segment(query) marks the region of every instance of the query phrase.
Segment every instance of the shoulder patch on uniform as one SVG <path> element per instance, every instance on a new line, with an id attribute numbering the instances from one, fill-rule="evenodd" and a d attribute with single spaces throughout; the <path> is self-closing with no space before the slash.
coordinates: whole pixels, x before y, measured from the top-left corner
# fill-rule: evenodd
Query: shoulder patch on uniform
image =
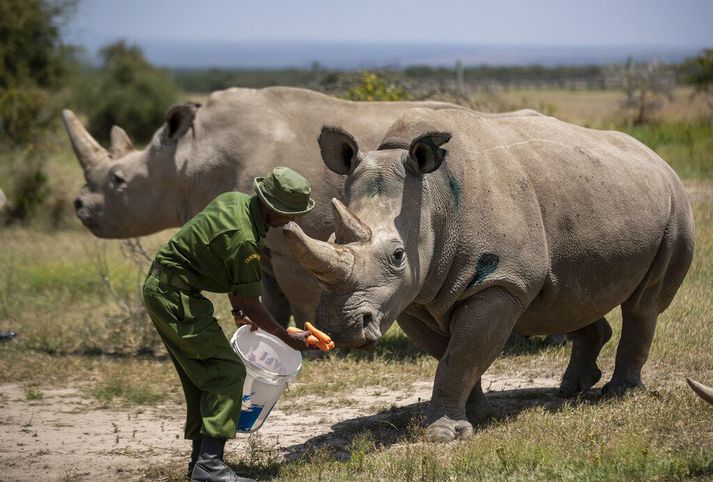
<path id="1" fill-rule="evenodd" d="M 256 261 L 260 261 L 260 255 L 256 253 L 254 253 L 245 258 L 244 263 L 248 263 L 255 260 Z"/>

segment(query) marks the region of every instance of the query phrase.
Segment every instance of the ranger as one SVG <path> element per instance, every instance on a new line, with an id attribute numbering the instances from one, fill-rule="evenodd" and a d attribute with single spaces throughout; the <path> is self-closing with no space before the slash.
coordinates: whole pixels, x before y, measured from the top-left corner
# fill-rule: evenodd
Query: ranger
<path id="1" fill-rule="evenodd" d="M 169 242 L 158 251 L 144 285 L 143 296 L 147 311 L 163 341 L 179 375 L 187 403 L 185 438 L 192 440 L 193 447 L 187 474 L 195 481 L 242 481 L 223 460 L 225 440 L 235 437 L 240 409 L 245 368 L 232 349 L 214 315 L 213 305 L 201 292 L 228 293 L 236 325 L 251 324 L 276 336 L 296 350 L 308 349 L 307 334 L 289 334 L 260 303 L 261 288 L 260 259 L 262 247 L 268 227 L 280 227 L 297 217 L 308 213 L 314 206 L 309 182 L 293 170 L 277 166 L 268 176 L 255 178 L 253 185 L 256 195 L 252 196 L 238 192 L 227 192 L 218 196 L 178 231 Z"/>

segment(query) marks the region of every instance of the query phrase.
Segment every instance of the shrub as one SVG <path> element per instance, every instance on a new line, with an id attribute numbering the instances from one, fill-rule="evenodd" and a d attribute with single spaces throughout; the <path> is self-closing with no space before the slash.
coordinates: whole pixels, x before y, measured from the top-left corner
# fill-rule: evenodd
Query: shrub
<path id="1" fill-rule="evenodd" d="M 363 101 L 397 101 L 408 100 L 410 97 L 407 91 L 403 88 L 392 83 L 388 83 L 378 75 L 371 72 L 366 71 L 362 73 L 361 82 L 348 90 L 345 96 L 348 100 Z"/>
<path id="2" fill-rule="evenodd" d="M 48 179 L 42 162 L 31 159 L 24 159 L 28 162 L 16 172 L 13 186 L 13 190 L 9 198 L 8 206 L 6 210 L 7 224 L 18 222 L 25 224 L 31 220 L 46 203 L 50 195 L 51 191 L 48 183 Z"/>
<path id="3" fill-rule="evenodd" d="M 126 45 L 123 41 L 102 48 L 101 55 L 104 62 L 101 69 L 88 76 L 84 83 L 77 84 L 75 96 L 76 102 L 88 115 L 90 131 L 97 139 L 107 141 L 112 125 L 121 125 L 135 141 L 140 142 L 148 141 L 156 127 L 163 123 L 165 113 L 177 96 L 177 89 L 172 79 L 167 73 L 152 66 L 144 57 L 139 47 Z"/>

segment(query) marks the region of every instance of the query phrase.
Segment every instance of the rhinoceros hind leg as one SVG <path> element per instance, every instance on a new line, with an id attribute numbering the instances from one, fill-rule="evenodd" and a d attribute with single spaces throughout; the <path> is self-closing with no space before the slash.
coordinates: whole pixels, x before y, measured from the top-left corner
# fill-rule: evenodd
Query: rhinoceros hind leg
<path id="1" fill-rule="evenodd" d="M 569 364 L 563 377 L 558 393 L 563 397 L 573 397 L 588 390 L 600 380 L 602 374 L 596 363 L 601 349 L 611 337 L 612 331 L 610 326 L 606 319 L 602 317 L 595 322 L 567 335 L 572 341 L 572 350 Z"/>
<path id="2" fill-rule="evenodd" d="M 641 376 L 641 370 L 647 359 L 654 334 L 658 313 L 640 314 L 623 304 L 622 309 L 622 333 L 617 352 L 614 372 L 611 379 L 602 389 L 602 395 L 618 395 L 633 389 L 645 389 Z"/>
<path id="3" fill-rule="evenodd" d="M 270 274 L 262 270 L 262 286 L 263 290 L 262 297 L 262 303 L 272 315 L 278 323 L 284 327 L 288 326 L 289 321 L 291 314 L 291 307 L 289 301 L 280 288 L 275 278 Z"/>

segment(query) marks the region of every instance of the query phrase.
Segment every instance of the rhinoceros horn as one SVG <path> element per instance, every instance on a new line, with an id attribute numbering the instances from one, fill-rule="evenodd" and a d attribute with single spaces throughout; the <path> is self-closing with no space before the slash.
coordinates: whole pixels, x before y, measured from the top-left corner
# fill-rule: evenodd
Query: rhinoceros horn
<path id="1" fill-rule="evenodd" d="M 113 159 L 119 159 L 135 149 L 127 133 L 121 127 L 114 125 L 111 130 L 111 154 Z"/>
<path id="2" fill-rule="evenodd" d="M 71 110 L 65 109 L 63 112 L 63 116 L 65 127 L 68 133 L 75 153 L 85 173 L 90 170 L 96 165 L 109 158 L 109 153 L 89 134 L 76 116 Z"/>
<path id="3" fill-rule="evenodd" d="M 297 260 L 303 267 L 312 273 L 322 282 L 328 285 L 332 285 L 346 280 L 351 273 L 355 260 L 352 252 L 349 248 L 313 239 L 306 235 L 296 223 L 290 222 L 282 229 L 289 247 Z"/>
<path id="4" fill-rule="evenodd" d="M 346 244 L 356 242 L 367 242 L 371 240 L 372 234 L 370 228 L 359 220 L 356 215 L 349 210 L 346 206 L 337 199 L 333 197 L 332 202 L 333 213 L 335 224 L 335 229 L 336 241 L 340 244 Z"/>
<path id="5" fill-rule="evenodd" d="M 686 379 L 689 385 L 693 390 L 697 394 L 704 400 L 713 405 L 713 388 L 708 387 L 689 378 Z"/>

